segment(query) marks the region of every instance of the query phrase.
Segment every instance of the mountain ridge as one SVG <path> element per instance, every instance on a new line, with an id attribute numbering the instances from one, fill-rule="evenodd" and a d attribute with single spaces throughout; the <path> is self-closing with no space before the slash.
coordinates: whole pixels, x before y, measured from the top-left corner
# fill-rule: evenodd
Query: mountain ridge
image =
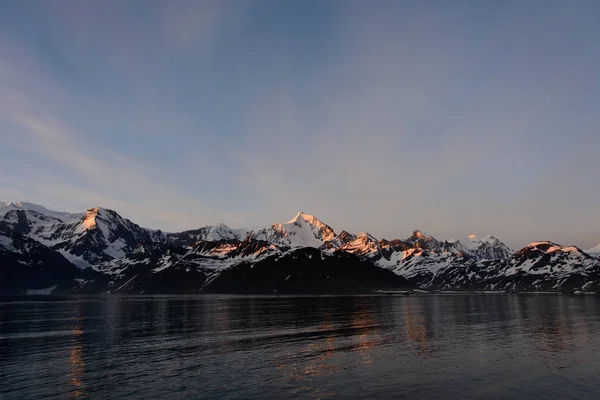
<path id="1" fill-rule="evenodd" d="M 304 265 L 319 269 L 319 265 L 343 275 L 340 265 L 360 265 L 379 277 L 425 289 L 542 290 L 593 290 L 598 284 L 600 253 L 587 252 L 575 246 L 562 246 L 548 241 L 534 242 L 515 252 L 491 234 L 481 239 L 473 235 L 463 239 L 441 241 L 417 229 L 405 239 L 379 239 L 366 232 L 351 233 L 343 230 L 337 232 L 315 216 L 301 211 L 289 221 L 255 229 L 235 229 L 221 223 L 187 231 L 166 233 L 141 227 L 115 211 L 99 207 L 90 208 L 84 213 L 61 213 L 32 203 L 0 202 L 0 230 L 38 243 L 72 264 L 77 266 L 88 279 L 80 278 L 76 286 L 69 289 L 75 291 L 121 292 L 125 290 L 141 292 L 149 290 L 160 291 L 160 276 L 169 281 L 172 288 L 180 287 L 186 290 L 212 292 L 211 282 L 219 282 L 219 287 L 226 287 L 222 277 L 255 279 L 263 275 L 240 271 L 264 265 L 271 269 L 281 264 L 278 260 L 283 259 L 299 268 Z M 366 274 L 354 274 L 352 285 L 348 286 L 345 279 L 331 278 L 346 290 L 363 289 L 376 284 L 375 290 L 387 287 L 386 282 L 369 280 Z M 307 284 L 295 285 L 280 282 L 282 288 L 309 291 Z M 396 280 L 378 273 L 379 269 L 391 272 L 402 279 Z M 249 282 L 245 287 L 266 290 L 263 284 Z M 322 282 L 320 287 L 331 290 L 334 286 Z M 177 283 L 177 279 L 191 280 L 184 285 Z M 224 273 L 235 268 L 239 273 Z M 5 245 L 5 255 L 11 252 Z M 306 275 L 321 282 L 312 274 Z M 21 255 L 20 264 L 26 264 Z"/>

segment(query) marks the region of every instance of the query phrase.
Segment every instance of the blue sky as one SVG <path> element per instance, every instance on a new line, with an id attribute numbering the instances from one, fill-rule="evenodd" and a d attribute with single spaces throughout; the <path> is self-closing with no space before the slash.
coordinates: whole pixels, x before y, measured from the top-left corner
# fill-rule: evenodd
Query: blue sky
<path id="1" fill-rule="evenodd" d="M 141 225 L 166 230 L 188 229 L 221 221 L 235 227 L 263 225 L 292 218 L 298 210 L 313 213 L 338 230 L 367 231 L 379 237 L 405 237 L 418 228 L 442 239 L 493 234 L 515 247 L 534 240 L 549 240 L 586 247 L 600 242 L 600 186 L 598 182 L 600 138 L 600 4 L 596 1 L 252 1 L 36 1 L 0 1 L 0 199 L 36 202 L 55 209 L 79 211 L 92 206 L 112 208 Z"/>

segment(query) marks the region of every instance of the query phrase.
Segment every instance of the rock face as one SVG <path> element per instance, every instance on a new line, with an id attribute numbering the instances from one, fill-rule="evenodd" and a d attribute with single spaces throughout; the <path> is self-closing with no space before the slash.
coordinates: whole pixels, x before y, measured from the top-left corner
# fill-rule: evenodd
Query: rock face
<path id="1" fill-rule="evenodd" d="M 233 229 L 221 223 L 175 234 L 143 228 L 111 210 L 93 207 L 82 213 L 55 212 L 31 203 L 0 203 L 0 292 L 23 292 L 53 287 L 56 292 L 89 293 L 364 293 L 376 290 L 398 290 L 416 287 L 431 290 L 501 290 L 506 291 L 541 290 L 564 291 L 596 291 L 600 283 L 600 252 L 546 242 L 535 242 L 516 252 L 491 235 L 480 239 L 472 235 L 462 240 L 441 241 L 417 229 L 406 239 L 378 239 L 367 233 L 335 232 L 331 227 L 312 215 L 300 212 L 292 220 L 258 229 Z"/>
<path id="2" fill-rule="evenodd" d="M 79 271 L 59 253 L 32 239 L 15 232 L 9 232 L 0 228 L 0 293 L 23 293 L 29 290 L 38 290 L 52 287 L 65 282 L 69 282 L 76 278 Z"/>
<path id="3" fill-rule="evenodd" d="M 403 278 L 371 264 L 363 263 L 358 256 L 346 253 L 338 255 L 331 255 L 312 248 L 302 248 L 293 250 L 282 255 L 270 256 L 253 263 L 245 262 L 225 270 L 205 287 L 205 292 L 214 293 L 238 293 L 247 294 L 251 293 L 270 294 L 319 294 L 323 293 L 338 294 L 352 294 L 369 293 L 379 290 L 391 290 L 416 288 L 416 286 Z"/>

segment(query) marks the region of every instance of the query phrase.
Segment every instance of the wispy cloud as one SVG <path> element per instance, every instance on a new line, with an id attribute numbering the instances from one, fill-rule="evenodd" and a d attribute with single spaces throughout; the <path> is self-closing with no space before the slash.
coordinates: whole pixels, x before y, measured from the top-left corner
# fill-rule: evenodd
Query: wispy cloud
<path id="1" fill-rule="evenodd" d="M 72 210 L 95 205 L 112 207 L 141 224 L 170 230 L 189 228 L 221 220 L 234 226 L 266 224 L 288 218 L 300 210 L 314 213 L 338 229 L 366 230 L 378 236 L 406 236 L 417 227 L 443 238 L 494 234 L 516 246 L 532 240 L 547 239 L 568 243 L 575 236 L 582 247 L 600 240 L 588 232 L 597 232 L 600 216 L 595 210 L 600 191 L 588 178 L 600 165 L 594 151 L 600 140 L 595 100 L 600 92 L 597 68 L 600 57 L 591 40 L 598 31 L 588 4 L 546 6 L 504 4 L 491 10 L 489 4 L 467 2 L 451 7 L 442 2 L 382 2 L 374 5 L 360 2 L 222 2 L 50 2 L 37 9 L 15 10 L 15 20 L 0 20 L 0 183 L 3 194 Z"/>
<path id="2" fill-rule="evenodd" d="M 3 151 L 19 154 L 22 161 L 17 164 L 8 159 L 0 160 L 0 179 L 2 183 L 4 196 L 15 196 L 61 208 L 81 209 L 97 205 L 116 209 L 133 219 L 154 227 L 165 229 L 176 229 L 193 228 L 206 223 L 212 223 L 222 220 L 239 223 L 239 219 L 230 213 L 218 210 L 206 204 L 200 196 L 186 193 L 186 185 L 196 185 L 196 182 L 174 181 L 170 175 L 146 160 L 130 156 L 102 145 L 102 140 L 90 140 L 89 135 L 76 129 L 62 115 L 73 116 L 81 107 L 77 103 L 86 97 L 76 96 L 45 71 L 36 56 L 20 42 L 3 39 L 0 43 L 0 52 L 3 61 L 0 66 L 0 120 L 3 132 Z M 145 146 L 143 134 L 139 139 L 140 149 Z M 203 27 L 207 35 L 216 26 Z M 178 23 L 174 20 L 169 20 L 166 25 Z M 121 121 L 112 121 L 114 127 Z M 75 109 L 65 111 L 70 105 Z M 111 125 L 104 120 L 100 124 Z M 86 121 L 92 124 L 97 121 Z"/>
<path id="3" fill-rule="evenodd" d="M 586 81 L 579 76 L 567 86 L 558 79 L 569 71 L 567 65 L 537 72 L 541 75 L 524 80 L 486 64 L 485 56 L 498 57 L 494 52 L 501 48 L 528 63 L 528 49 L 516 43 L 518 33 L 509 32 L 502 21 L 478 33 L 485 39 L 472 50 L 466 47 L 472 32 L 457 30 L 456 26 L 467 26 L 472 14 L 459 12 L 433 17 L 429 13 L 418 14 L 406 24 L 398 22 L 395 14 L 383 15 L 377 7 L 350 9 L 339 31 L 334 64 L 324 66 L 310 87 L 300 88 L 285 82 L 261 95 L 252 107 L 251 119 L 246 124 L 249 139 L 234 156 L 244 165 L 242 181 L 262 197 L 265 208 L 281 215 L 302 207 L 324 216 L 333 225 L 355 230 L 368 229 L 389 236 L 404 236 L 417 226 L 442 237 L 495 234 L 516 246 L 540 236 L 569 241 L 568 229 L 583 229 L 599 222 L 597 215 L 590 212 L 589 197 L 599 195 L 596 187 L 580 187 L 577 191 L 586 192 L 585 199 L 573 192 L 567 175 L 583 167 L 581 161 L 572 159 L 562 168 L 547 168 L 557 164 L 555 158 L 580 148 L 573 143 L 564 143 L 567 133 L 556 129 L 553 113 L 560 113 L 574 86 Z M 580 127 L 578 135 L 591 136 L 594 120 L 587 119 Z M 598 165 L 595 157 L 585 157 L 588 171 Z M 554 20 L 561 11 L 552 9 L 545 19 Z M 580 204 L 582 212 L 569 209 L 569 203 Z M 478 59 L 465 59 L 473 51 L 480 51 Z M 540 25 L 525 26 L 537 35 Z M 516 24 L 528 20 L 528 16 L 520 16 Z M 515 68 L 522 67 L 520 61 L 512 60 Z M 561 197 L 560 213 L 555 209 Z M 487 48 L 490 42 L 498 47 Z M 543 43 L 550 50 L 554 45 Z"/>
<path id="4" fill-rule="evenodd" d="M 20 193 L 35 191 L 42 198 L 59 198 L 73 206 L 84 207 L 98 205 L 114 208 L 133 218 L 141 219 L 164 229 L 179 229 L 186 226 L 190 228 L 204 220 L 214 220 L 219 214 L 202 203 L 201 199 L 182 195 L 180 189 L 154 167 L 118 153 L 109 149 L 86 146 L 77 134 L 69 130 L 65 123 L 50 116 L 43 118 L 31 116 L 26 110 L 21 110 L 16 119 L 14 114 L 7 119 L 20 127 L 20 141 L 17 148 L 24 153 L 33 153 L 34 157 L 41 157 L 41 165 L 59 164 L 68 172 L 67 176 L 54 175 L 47 171 L 38 172 L 38 180 L 12 181 L 13 185 L 20 184 Z M 11 173 L 11 168 L 3 168 L 2 175 Z M 71 175 L 77 184 L 64 181 Z M 17 166 L 13 165 L 13 171 L 17 170 Z M 26 164 L 18 168 L 27 168 Z"/>

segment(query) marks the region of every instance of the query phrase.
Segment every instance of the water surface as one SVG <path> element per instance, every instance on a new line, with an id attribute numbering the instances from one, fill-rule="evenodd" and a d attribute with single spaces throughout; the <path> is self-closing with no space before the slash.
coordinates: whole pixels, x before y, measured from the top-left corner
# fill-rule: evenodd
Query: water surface
<path id="1" fill-rule="evenodd" d="M 220 399 L 319 398 L 596 398 L 600 391 L 600 299 L 587 297 L 500 295 L 431 295 L 423 296 L 255 298 L 241 297 L 123 297 L 75 298 L 59 301 L 34 297 L 18 298 L 0 297 L 0 399 L 50 398 L 195 398 Z"/>

